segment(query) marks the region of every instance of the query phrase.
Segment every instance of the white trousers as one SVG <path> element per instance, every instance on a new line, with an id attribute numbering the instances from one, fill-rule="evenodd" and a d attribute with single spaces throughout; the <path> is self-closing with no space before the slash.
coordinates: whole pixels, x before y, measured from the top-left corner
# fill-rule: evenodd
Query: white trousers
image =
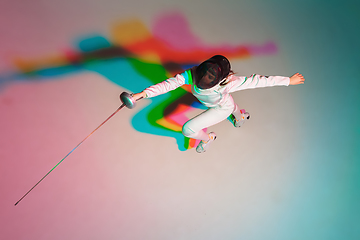
<path id="1" fill-rule="evenodd" d="M 207 128 L 220 122 L 226 119 L 232 114 L 238 119 L 240 119 L 241 115 L 239 107 L 234 102 L 232 97 L 222 106 L 217 107 L 213 108 L 210 108 L 198 115 L 186 122 L 183 126 L 182 131 L 183 135 L 190 138 L 206 141 L 210 140 L 208 134 L 203 131 L 204 128 Z"/>

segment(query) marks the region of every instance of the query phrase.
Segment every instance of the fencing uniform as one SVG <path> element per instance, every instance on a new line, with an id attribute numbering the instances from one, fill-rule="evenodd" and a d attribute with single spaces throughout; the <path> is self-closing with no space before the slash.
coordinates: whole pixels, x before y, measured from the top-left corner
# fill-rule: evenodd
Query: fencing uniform
<path id="1" fill-rule="evenodd" d="M 207 89 L 200 89 L 194 82 L 194 76 L 193 71 L 190 69 L 184 72 L 157 84 L 149 87 L 144 90 L 148 99 L 175 89 L 185 84 L 191 85 L 191 92 L 200 102 L 208 108 L 207 110 L 186 122 L 183 126 L 183 133 L 186 137 L 207 141 L 210 137 L 201 129 L 203 129 L 216 124 L 224 120 L 232 114 L 236 115 L 240 113 L 240 109 L 234 101 L 230 93 L 241 90 L 265 87 L 278 86 L 288 86 L 290 82 L 290 78 L 281 76 L 265 76 L 254 74 L 249 77 L 245 77 L 232 75 L 227 76 L 226 81 L 227 83 L 223 85 L 219 84 Z"/>

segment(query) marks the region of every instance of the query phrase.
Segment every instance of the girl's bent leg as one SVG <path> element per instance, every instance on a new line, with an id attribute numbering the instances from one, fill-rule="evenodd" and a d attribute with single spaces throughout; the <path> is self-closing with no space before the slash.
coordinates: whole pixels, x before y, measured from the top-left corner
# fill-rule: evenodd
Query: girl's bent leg
<path id="1" fill-rule="evenodd" d="M 209 127 L 218 123 L 222 121 L 228 117 L 231 113 L 233 109 L 229 109 L 211 108 L 202 113 L 186 122 L 183 126 L 182 132 L 186 137 L 207 141 L 209 140 L 209 135 L 203 131 L 203 129 Z"/>

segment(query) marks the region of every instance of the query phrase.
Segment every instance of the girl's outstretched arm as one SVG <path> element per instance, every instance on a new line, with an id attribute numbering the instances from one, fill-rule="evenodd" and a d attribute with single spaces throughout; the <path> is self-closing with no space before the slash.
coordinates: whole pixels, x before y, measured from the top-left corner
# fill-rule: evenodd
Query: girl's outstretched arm
<path id="1" fill-rule="evenodd" d="M 264 76 L 256 74 L 251 75 L 250 77 L 230 76 L 231 79 L 230 79 L 229 83 L 225 85 L 228 90 L 229 93 L 241 90 L 257 88 L 277 86 L 285 86 L 303 84 L 305 80 L 303 76 L 299 73 L 295 73 L 292 77 L 276 76 Z"/>
<path id="2" fill-rule="evenodd" d="M 151 86 L 142 91 L 143 92 L 133 94 L 133 97 L 135 101 L 136 101 L 142 98 L 149 98 L 157 96 L 168 92 L 174 90 L 179 87 L 180 87 L 185 84 L 189 84 L 192 80 L 190 70 L 187 70 L 180 74 L 178 74 L 174 77 L 170 78 L 159 83 Z"/>
<path id="3" fill-rule="evenodd" d="M 298 73 L 294 74 L 294 75 L 290 77 L 290 84 L 288 85 L 293 85 L 304 84 L 305 79 L 304 78 L 302 74 Z"/>

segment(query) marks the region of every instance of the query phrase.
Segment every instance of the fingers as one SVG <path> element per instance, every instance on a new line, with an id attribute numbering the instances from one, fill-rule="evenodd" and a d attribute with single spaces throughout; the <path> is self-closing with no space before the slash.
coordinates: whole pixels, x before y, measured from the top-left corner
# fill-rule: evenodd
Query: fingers
<path id="1" fill-rule="evenodd" d="M 295 73 L 294 75 L 290 77 L 290 85 L 293 85 L 304 84 L 305 79 L 302 74 L 298 73 Z"/>
<path id="2" fill-rule="evenodd" d="M 142 98 L 141 94 L 137 93 L 139 94 L 134 94 L 133 97 L 134 100 L 136 101 Z"/>
<path id="3" fill-rule="evenodd" d="M 300 78 L 300 84 L 304 84 L 305 79 L 302 74 L 298 73 L 298 75 Z"/>
<path id="4" fill-rule="evenodd" d="M 305 79 L 302 74 L 298 73 L 294 74 L 294 77 L 295 75 L 298 79 L 298 84 L 304 84 Z"/>
<path id="5" fill-rule="evenodd" d="M 146 94 L 144 92 L 140 92 L 140 93 L 133 94 L 132 96 L 135 101 L 137 101 L 141 99 L 146 97 Z"/>

